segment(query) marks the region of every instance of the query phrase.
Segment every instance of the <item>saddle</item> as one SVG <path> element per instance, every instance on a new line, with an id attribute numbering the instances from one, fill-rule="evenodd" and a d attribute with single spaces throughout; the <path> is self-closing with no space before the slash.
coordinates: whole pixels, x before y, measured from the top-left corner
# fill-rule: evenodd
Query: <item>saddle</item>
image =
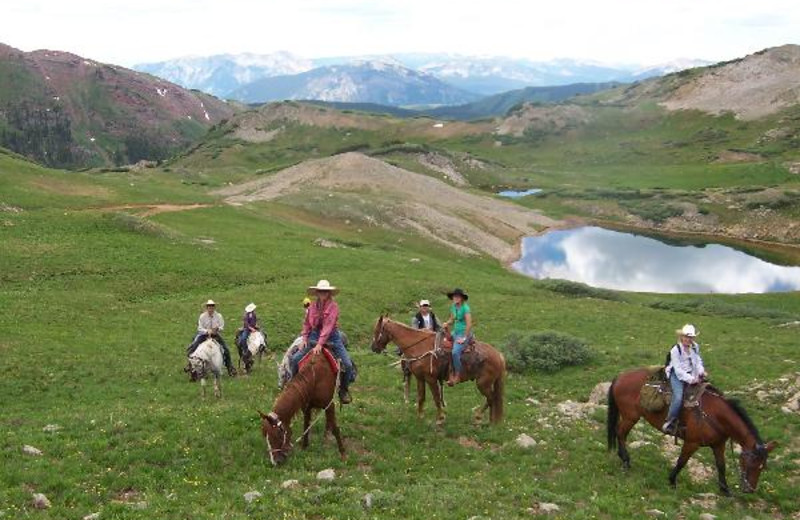
<path id="1" fill-rule="evenodd" d="M 461 358 L 463 368 L 466 374 L 473 374 L 477 372 L 484 361 L 485 357 L 478 345 L 474 336 L 470 336 L 466 345 L 462 351 Z M 440 331 L 437 334 L 435 342 L 435 352 L 437 356 L 445 356 L 447 360 L 444 378 L 446 378 L 452 363 L 453 336 Z"/>
<path id="2" fill-rule="evenodd" d="M 672 397 L 672 392 L 671 387 L 664 371 L 663 367 L 651 368 L 651 373 L 641 390 L 640 395 L 640 404 L 644 410 L 653 413 L 657 413 L 665 409 L 670 405 Z M 695 385 L 687 385 L 684 392 L 683 408 L 695 408 L 699 406 L 701 398 L 711 384 L 703 382 Z"/>
<path id="3" fill-rule="evenodd" d="M 339 367 L 337 362 L 330 350 L 326 346 L 322 351 L 334 375 L 338 374 Z M 301 369 L 310 361 L 313 351 L 309 351 L 309 353 L 305 355 L 299 363 L 299 369 Z"/>

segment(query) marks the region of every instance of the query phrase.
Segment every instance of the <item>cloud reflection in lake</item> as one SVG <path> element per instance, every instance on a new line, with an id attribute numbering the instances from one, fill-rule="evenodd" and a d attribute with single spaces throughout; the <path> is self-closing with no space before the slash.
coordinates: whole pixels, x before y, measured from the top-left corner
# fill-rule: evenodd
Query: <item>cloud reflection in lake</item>
<path id="1" fill-rule="evenodd" d="M 513 264 L 514 269 L 534 278 L 558 278 L 584 283 L 592 286 L 625 291 L 667 293 L 757 293 L 800 290 L 800 268 L 775 265 L 729 247 L 717 244 L 698 246 L 674 246 L 651 238 L 594 227 L 582 227 L 576 229 L 553 231 L 540 236 L 523 238 L 521 259 Z"/>

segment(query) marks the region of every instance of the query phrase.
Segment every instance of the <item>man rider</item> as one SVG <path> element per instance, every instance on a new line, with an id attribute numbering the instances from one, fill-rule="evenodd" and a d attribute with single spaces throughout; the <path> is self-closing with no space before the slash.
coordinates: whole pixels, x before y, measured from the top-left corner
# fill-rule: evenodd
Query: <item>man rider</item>
<path id="1" fill-rule="evenodd" d="M 221 346 L 223 350 L 223 360 L 230 376 L 235 376 L 236 372 L 232 364 L 229 349 L 221 334 L 224 328 L 224 319 L 222 315 L 216 311 L 216 305 L 214 301 L 209 299 L 206 303 L 206 311 L 201 314 L 198 320 L 197 331 L 196 335 L 194 339 L 187 349 L 187 356 L 191 355 L 197 348 L 200 344 L 210 337 L 216 340 Z"/>

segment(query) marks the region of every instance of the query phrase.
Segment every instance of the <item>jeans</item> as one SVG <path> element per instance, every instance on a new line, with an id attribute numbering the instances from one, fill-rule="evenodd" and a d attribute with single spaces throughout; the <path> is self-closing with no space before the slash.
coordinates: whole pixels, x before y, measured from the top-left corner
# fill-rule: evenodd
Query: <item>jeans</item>
<path id="1" fill-rule="evenodd" d="M 683 396 L 685 387 L 685 383 L 678 378 L 673 370 L 670 375 L 669 380 L 672 391 L 672 397 L 667 418 L 668 420 L 677 419 L 681 410 L 683 402 Z"/>
<path id="2" fill-rule="evenodd" d="M 240 333 L 238 337 L 236 343 L 241 357 L 247 349 L 247 341 L 250 334 L 249 328 L 244 328 Z"/>
<path id="3" fill-rule="evenodd" d="M 453 335 L 453 344 L 452 355 L 454 372 L 461 375 L 462 371 L 461 354 L 464 349 L 469 343 L 473 335 L 465 336 L 457 336 Z M 461 343 L 457 342 L 463 338 L 463 342 Z"/>
<path id="4" fill-rule="evenodd" d="M 340 360 L 343 373 L 341 378 L 340 389 L 344 391 L 349 387 L 349 384 L 355 380 L 355 376 L 351 359 L 348 352 L 345 347 L 338 329 L 329 336 L 328 343 L 335 358 Z M 319 337 L 319 331 L 312 331 L 309 335 L 307 348 L 301 348 L 291 359 L 290 363 L 293 376 L 299 369 L 299 363 L 312 349 L 317 344 Z"/>
<path id="5" fill-rule="evenodd" d="M 222 345 L 223 355 L 223 360 L 225 365 L 228 369 L 232 368 L 231 356 L 227 345 L 222 336 L 218 334 L 215 334 L 211 336 Z M 194 339 L 187 349 L 187 356 L 192 354 L 210 335 L 202 333 L 197 333 Z"/>

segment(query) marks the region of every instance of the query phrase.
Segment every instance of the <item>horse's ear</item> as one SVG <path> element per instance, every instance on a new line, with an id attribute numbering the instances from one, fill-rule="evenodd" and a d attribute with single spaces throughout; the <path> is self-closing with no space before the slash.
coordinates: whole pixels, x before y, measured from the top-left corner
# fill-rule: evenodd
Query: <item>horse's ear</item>
<path id="1" fill-rule="evenodd" d="M 775 441 L 769 441 L 765 446 L 766 449 L 768 453 L 773 451 L 778 445 L 779 444 Z"/>

